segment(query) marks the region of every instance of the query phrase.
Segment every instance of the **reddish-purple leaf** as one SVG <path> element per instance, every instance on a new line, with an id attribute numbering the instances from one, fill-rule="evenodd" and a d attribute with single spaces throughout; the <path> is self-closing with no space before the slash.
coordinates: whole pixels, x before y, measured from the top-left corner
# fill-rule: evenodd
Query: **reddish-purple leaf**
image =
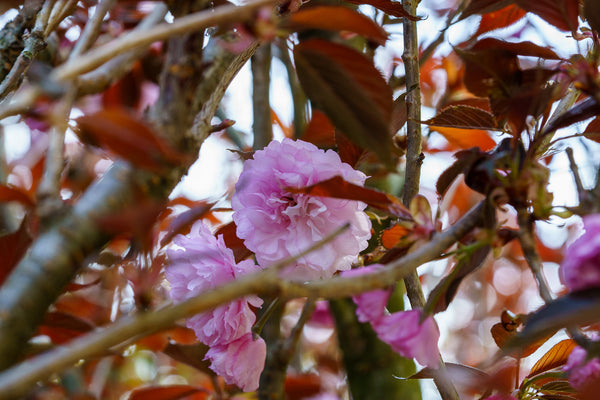
<path id="1" fill-rule="evenodd" d="M 0 237 L 0 254 L 2 255 L 0 258 L 0 283 L 2 283 L 8 275 L 14 268 L 23 256 L 32 240 L 28 227 L 28 218 L 26 217 L 21 223 L 20 227 L 14 232 Z"/>
<path id="2" fill-rule="evenodd" d="M 284 27 L 295 31 L 307 29 L 318 29 L 354 32 L 378 44 L 383 46 L 387 40 L 388 36 L 387 32 L 380 26 L 371 19 L 349 8 L 341 6 L 316 6 L 308 8 L 304 8 L 291 15 Z"/>
<path id="3" fill-rule="evenodd" d="M 363 4 L 367 4 L 372 6 L 384 12 L 389 15 L 394 16 L 399 18 L 402 17 L 415 21 L 419 20 L 420 18 L 412 15 L 407 12 L 403 7 L 401 2 L 397 1 L 385 0 L 346 0 L 348 3 L 360 5 Z"/>
<path id="4" fill-rule="evenodd" d="M 61 344 L 69 341 L 76 337 L 80 336 L 94 329 L 96 327 L 88 321 L 72 314 L 56 311 L 51 311 L 46 314 L 43 324 L 39 327 L 39 333 L 47 336 L 56 344 Z"/>
<path id="5" fill-rule="evenodd" d="M 314 144 L 319 147 L 331 147 L 335 146 L 335 128 L 327 116 L 320 110 L 313 108 L 311 119 L 308 123 L 302 135 L 302 140 L 304 140 Z"/>
<path id="6" fill-rule="evenodd" d="M 177 400 L 190 395 L 200 392 L 206 392 L 205 389 L 188 385 L 172 385 L 168 386 L 149 386 L 135 389 L 130 392 L 128 399 L 131 400 Z"/>
<path id="7" fill-rule="evenodd" d="M 516 4 L 527 11 L 537 15 L 560 30 L 575 32 L 578 28 L 579 4 L 578 0 L 516 0 Z"/>
<path id="8" fill-rule="evenodd" d="M 32 207 L 35 205 L 33 199 L 24 191 L 17 187 L 4 185 L 0 184 L 0 202 L 9 202 L 14 201 L 18 202 L 27 207 Z"/>
<path id="9" fill-rule="evenodd" d="M 236 262 L 240 262 L 240 261 L 249 257 L 252 253 L 244 244 L 243 240 L 237 237 L 236 232 L 236 226 L 233 221 L 229 223 L 224 225 L 223 225 L 215 232 L 215 236 L 223 235 L 223 239 L 227 247 L 233 251 Z"/>
<path id="10" fill-rule="evenodd" d="M 371 60 L 359 52 L 346 46 L 318 39 L 312 39 L 295 46 L 294 57 L 298 76 L 303 88 L 313 104 L 324 111 L 334 125 L 351 140 L 361 147 L 373 150 L 386 165 L 392 166 L 392 144 L 390 128 L 393 103 L 391 89 Z"/>
<path id="11" fill-rule="evenodd" d="M 166 166 L 184 164 L 190 161 L 190 156 L 179 151 L 156 133 L 152 127 L 122 108 L 103 109 L 95 113 L 77 118 L 76 122 L 79 128 L 76 132 L 81 140 L 85 143 L 111 151 L 138 167 L 154 171 L 162 171 Z"/>
<path id="12" fill-rule="evenodd" d="M 210 375 L 215 375 L 209 368 L 210 362 L 204 358 L 208 350 L 208 346 L 202 343 L 191 344 L 189 345 L 170 343 L 161 351 L 175 360 L 190 366 Z"/>
<path id="13" fill-rule="evenodd" d="M 411 212 L 402 204 L 401 200 L 391 195 L 373 189 L 367 188 L 350 183 L 346 181 L 340 176 L 336 176 L 316 184 L 302 188 L 285 188 L 290 192 L 307 194 L 313 196 L 329 197 L 361 201 L 372 207 L 376 208 L 403 219 L 412 220 Z"/>
<path id="14" fill-rule="evenodd" d="M 563 113 L 544 128 L 544 132 L 547 134 L 556 130 L 590 118 L 594 117 L 600 113 L 600 106 L 594 98 L 588 98 L 576 104 L 570 109 Z M 593 120 L 587 128 L 585 133 L 589 133 L 589 138 L 593 140 L 591 133 L 596 127 Z"/>
<path id="15" fill-rule="evenodd" d="M 170 223 L 166 234 L 161 241 L 161 246 L 164 246 L 171 241 L 174 236 L 185 231 L 195 222 L 200 219 L 208 213 L 214 205 L 216 203 L 201 203 L 201 204 L 186 211 L 180 214 Z"/>
<path id="16" fill-rule="evenodd" d="M 429 125 L 455 128 L 493 130 L 501 130 L 497 126 L 494 116 L 490 113 L 484 110 L 469 106 L 460 105 L 456 106 L 449 106 L 444 109 L 434 117 L 421 123 Z"/>
<path id="17" fill-rule="evenodd" d="M 335 134 L 335 139 L 337 146 L 338 151 L 341 161 L 355 167 L 360 158 L 364 152 L 364 149 L 358 146 L 345 137 L 346 136 L 336 131 Z"/>
<path id="18" fill-rule="evenodd" d="M 501 9 L 483 14 L 477 30 L 474 35 L 475 37 L 494 30 L 507 27 L 522 19 L 525 15 L 526 11 L 514 4 L 511 4 Z"/>
<path id="19" fill-rule="evenodd" d="M 519 42 L 509 42 L 494 38 L 485 38 L 474 44 L 470 49 L 473 51 L 490 50 L 494 51 L 499 49 L 507 51 L 512 54 L 516 55 L 542 58 L 547 59 L 559 60 L 561 58 L 553 51 L 546 47 L 539 46 L 529 41 Z"/>

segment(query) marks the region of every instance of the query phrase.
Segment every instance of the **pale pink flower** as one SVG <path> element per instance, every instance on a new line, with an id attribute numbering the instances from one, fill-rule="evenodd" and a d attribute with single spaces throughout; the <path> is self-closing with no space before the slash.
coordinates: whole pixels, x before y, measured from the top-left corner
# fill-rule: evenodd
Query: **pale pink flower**
<path id="1" fill-rule="evenodd" d="M 372 323 L 373 328 L 381 340 L 391 346 L 394 351 L 406 358 L 414 358 L 422 365 L 435 368 L 439 365 L 439 354 L 437 345 L 440 335 L 439 330 L 435 321 L 432 316 L 428 316 L 420 323 L 421 314 L 421 310 L 411 310 L 396 312 L 382 317 Z"/>
<path id="2" fill-rule="evenodd" d="M 230 384 L 234 384 L 245 392 L 255 391 L 258 388 L 260 375 L 264 367 L 266 356 L 266 345 L 263 339 L 259 337 L 254 341 L 252 333 L 248 333 L 232 342 L 222 345 L 213 346 L 208 351 L 205 358 L 211 361 L 211 369 L 220 376 L 224 378 L 226 383 Z"/>
<path id="3" fill-rule="evenodd" d="M 173 242 L 182 248 L 168 250 L 167 254 L 171 265 L 167 268 L 165 273 L 171 287 L 169 294 L 174 301 L 179 302 L 198 295 L 204 292 L 231 281 L 238 277 L 260 269 L 252 260 L 245 260 L 239 263 L 235 262 L 233 252 L 225 246 L 222 235 L 215 239 L 210 230 L 199 220 L 192 227 L 189 236 L 178 235 L 174 238 Z M 250 331 L 256 319 L 255 314 L 251 307 L 260 307 L 263 301 L 257 296 L 251 295 L 197 315 L 188 319 L 186 325 L 194 330 L 199 340 L 208 345 L 223 344 L 236 340 Z"/>
<path id="4" fill-rule="evenodd" d="M 289 193 L 287 187 L 302 188 L 339 175 L 353 184 L 363 185 L 366 177 L 363 173 L 353 169 L 350 165 L 342 163 L 337 153 L 331 150 L 324 151 L 309 143 L 285 138 L 282 142 L 272 141 L 265 149 L 255 152 L 253 159 L 245 162 L 232 200 L 233 218 L 237 226 L 237 236 L 244 240 L 246 247 L 255 253 L 258 263 L 265 268 L 288 257 L 297 255 L 347 223 L 351 226 L 330 243 L 298 259 L 293 266 L 285 270 L 283 275 L 288 278 L 302 281 L 330 277 L 338 270 L 348 270 L 360 252 L 366 248 L 370 233 L 371 223 L 364 211 L 366 205 L 362 202 Z"/>
<path id="5" fill-rule="evenodd" d="M 577 345 L 572 351 L 563 370 L 567 372 L 569 376 L 569 382 L 574 389 L 581 390 L 587 385 L 595 380 L 600 380 L 600 359 L 594 358 L 586 362 L 587 354 L 585 349 Z"/>
<path id="6" fill-rule="evenodd" d="M 581 290 L 596 287 L 600 287 L 600 214 L 593 214 L 583 218 L 585 233 L 569 246 L 566 251 L 560 270 L 561 279 L 568 288 L 573 291 Z"/>
<path id="7" fill-rule="evenodd" d="M 357 317 L 360 322 L 367 322 L 376 323 L 376 321 L 384 315 L 387 303 L 391 294 L 391 289 L 385 290 L 376 290 L 359 294 L 352 297 L 353 300 L 357 307 L 356 312 Z M 366 267 L 353 269 L 342 273 L 343 277 L 354 276 L 366 274 L 374 272 L 384 267 L 382 264 L 374 264 Z"/>

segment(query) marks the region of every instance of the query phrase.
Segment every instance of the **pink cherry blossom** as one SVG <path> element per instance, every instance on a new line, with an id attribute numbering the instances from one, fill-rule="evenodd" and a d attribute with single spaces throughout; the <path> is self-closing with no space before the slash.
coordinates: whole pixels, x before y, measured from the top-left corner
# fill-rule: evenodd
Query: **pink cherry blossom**
<path id="1" fill-rule="evenodd" d="M 266 344 L 262 338 L 253 339 L 252 333 L 248 333 L 236 340 L 226 344 L 211 347 L 206 354 L 205 359 L 209 359 L 212 362 L 210 368 L 216 373 L 224 378 L 226 383 L 230 384 L 234 384 L 246 392 L 254 391 L 258 388 L 260 375 L 264 367 L 266 355 Z"/>
<path id="2" fill-rule="evenodd" d="M 432 316 L 428 316 L 420 323 L 421 313 L 420 309 L 407 311 L 396 312 L 389 315 L 385 315 L 372 323 L 373 328 L 381 340 L 391 346 L 394 351 L 406 358 L 414 358 L 422 365 L 435 368 L 439 365 L 439 354 L 437 345 L 440 334 L 436 323 Z"/>
<path id="3" fill-rule="evenodd" d="M 363 173 L 353 169 L 350 165 L 342 163 L 337 153 L 331 150 L 324 151 L 309 143 L 285 138 L 282 142 L 273 141 L 264 149 L 256 152 L 253 159 L 245 162 L 232 200 L 233 218 L 237 226 L 237 236 L 244 240 L 246 247 L 255 253 L 257 260 L 261 266 L 268 267 L 288 257 L 297 255 L 347 223 L 351 227 L 329 244 L 298 259 L 294 265 L 284 271 L 283 275 L 288 278 L 302 281 L 330 277 L 338 270 L 348 270 L 360 252 L 366 248 L 370 233 L 371 223 L 364 211 L 366 205 L 362 202 L 289 193 L 287 187 L 299 188 L 311 185 L 338 175 L 353 184 L 363 185 L 366 177 Z"/>
<path id="4" fill-rule="evenodd" d="M 357 317 L 360 322 L 367 322 L 376 323 L 376 321 L 384 315 L 385 309 L 391 294 L 391 289 L 385 290 L 376 290 L 356 295 L 351 298 L 357 306 L 356 313 Z M 362 268 L 358 268 L 343 272 L 342 276 L 354 276 L 366 274 L 374 272 L 384 267 L 382 264 L 375 264 Z"/>
<path id="5" fill-rule="evenodd" d="M 563 368 L 569 375 L 569 382 L 574 389 L 581 390 L 592 381 L 600 379 L 600 359 L 596 358 L 586 361 L 587 353 L 585 349 L 577 345 L 573 350 L 569 356 L 566 364 Z"/>
<path id="6" fill-rule="evenodd" d="M 173 240 L 175 244 L 182 248 L 168 250 L 167 254 L 171 264 L 166 270 L 166 276 L 171 288 L 169 295 L 175 302 L 180 302 L 233 280 L 240 276 L 260 269 L 252 260 L 245 260 L 237 264 L 234 259 L 233 252 L 225 246 L 222 235 L 215 239 L 210 230 L 199 220 L 192 227 L 189 236 L 177 235 Z M 256 319 L 255 314 L 251 307 L 259 307 L 262 303 L 261 298 L 251 295 L 218 307 L 214 310 L 202 313 L 188 319 L 187 326 L 194 330 L 199 340 L 208 345 L 223 344 L 236 340 L 250 331 Z"/>
<path id="7" fill-rule="evenodd" d="M 593 214 L 583 218 L 585 233 L 574 242 L 567 248 L 563 262 L 560 269 L 561 278 L 565 285 L 571 290 L 576 291 L 596 287 L 600 287 L 600 214 Z"/>

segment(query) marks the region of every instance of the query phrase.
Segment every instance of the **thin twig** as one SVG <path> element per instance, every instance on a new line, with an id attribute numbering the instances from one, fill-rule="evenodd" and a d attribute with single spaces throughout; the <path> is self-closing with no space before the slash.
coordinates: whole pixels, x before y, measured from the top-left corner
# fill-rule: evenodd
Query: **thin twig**
<path id="1" fill-rule="evenodd" d="M 79 360 L 91 357 L 134 337 L 142 337 L 170 327 L 179 320 L 213 308 L 219 305 L 249 294 L 265 294 L 290 298 L 299 297 L 319 298 L 340 298 L 389 286 L 391 282 L 396 282 L 408 272 L 427 262 L 431 261 L 465 235 L 481 221 L 483 207 L 480 203 L 444 232 L 438 233 L 425 245 L 388 265 L 376 273 L 352 277 L 335 277 L 331 279 L 303 284 L 283 281 L 275 271 L 293 261 L 293 259 L 284 260 L 276 266 L 241 278 L 230 283 L 178 304 L 124 318 L 107 327 L 73 340 L 66 346 L 60 346 L 48 352 L 29 359 L 12 368 L 0 373 L 0 398 L 12 398 L 20 396 L 28 390 L 38 381 L 44 380 L 55 373 L 69 367 Z M 305 254 L 324 244 L 322 242 L 306 250 Z"/>
<path id="2" fill-rule="evenodd" d="M 274 0 L 254 0 L 241 6 L 226 5 L 218 7 L 213 10 L 202 11 L 178 18 L 172 23 L 159 24 L 152 29 L 144 32 L 133 32 L 97 48 L 92 52 L 80 58 L 76 64 L 64 64 L 53 71 L 52 78 L 58 81 L 66 81 L 74 78 L 83 73 L 88 72 L 108 61 L 118 55 L 138 47 L 151 45 L 152 43 L 217 25 L 222 26 L 230 23 L 243 21 L 252 17 L 257 8 L 271 4 Z"/>
<path id="3" fill-rule="evenodd" d="M 536 248 L 533 233 L 533 223 L 531 222 L 530 215 L 525 207 L 521 207 L 517 209 L 518 224 L 520 228 L 519 233 L 519 241 L 521 245 L 525 259 L 533 273 L 538 285 L 539 292 L 542 299 L 547 303 L 552 301 L 552 296 L 549 287 L 542 270 L 542 262 Z"/>
<path id="4" fill-rule="evenodd" d="M 74 46 L 69 56 L 67 64 L 78 63 L 79 56 L 88 50 L 92 45 L 96 39 L 100 31 L 104 18 L 117 1 L 115 0 L 103 0 L 98 5 L 91 19 L 89 19 L 85 26 L 83 31 Z"/>

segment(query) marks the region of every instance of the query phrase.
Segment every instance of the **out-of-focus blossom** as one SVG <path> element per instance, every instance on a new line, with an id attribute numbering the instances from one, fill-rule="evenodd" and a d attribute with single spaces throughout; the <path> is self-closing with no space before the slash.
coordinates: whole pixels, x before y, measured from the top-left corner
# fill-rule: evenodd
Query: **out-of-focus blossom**
<path id="1" fill-rule="evenodd" d="M 381 340 L 391 346 L 394 351 L 406 358 L 414 358 L 421 364 L 435 369 L 439 364 L 439 359 L 438 342 L 440 334 L 436 323 L 432 316 L 428 316 L 420 323 L 421 313 L 420 309 L 407 311 L 396 312 L 389 315 L 385 315 L 372 323 L 373 328 Z"/>
<path id="2" fill-rule="evenodd" d="M 242 275 L 250 273 L 259 269 L 252 260 L 245 260 L 237 264 L 234 259 L 233 252 L 225 246 L 222 236 L 215 238 L 210 231 L 202 222 L 198 221 L 193 225 L 189 236 L 177 235 L 173 241 L 181 249 L 172 249 L 167 252 L 171 264 L 166 270 L 166 275 L 171 287 L 169 294 L 174 301 L 179 302 L 187 299 L 231 281 Z M 251 307 L 260 307 L 263 301 L 257 296 L 246 296 L 246 297 L 221 306 L 213 310 L 199 314 L 187 320 L 187 326 L 194 330 L 199 340 L 210 346 L 234 341 L 249 332 L 256 319 L 255 314 Z"/>
<path id="3" fill-rule="evenodd" d="M 376 323 L 376 321 L 384 315 L 387 303 L 391 294 L 391 289 L 385 290 L 376 290 L 359 294 L 352 297 L 353 300 L 357 306 L 356 312 L 358 320 L 361 322 L 367 322 Z M 383 264 L 374 264 L 369 266 L 361 268 L 358 268 L 343 272 L 342 276 L 356 276 L 374 272 L 383 268 Z"/>
<path id="4" fill-rule="evenodd" d="M 361 251 L 366 248 L 370 233 L 371 223 L 364 211 L 366 205 L 362 202 L 289 193 L 287 187 L 302 188 L 339 175 L 352 184 L 363 185 L 366 178 L 364 174 L 341 162 L 338 154 L 332 150 L 324 151 L 309 143 L 285 138 L 282 142 L 272 141 L 265 149 L 255 152 L 253 160 L 247 160 L 236 186 L 236 192 L 232 198 L 233 218 L 236 224 L 238 237 L 242 238 L 247 248 L 254 252 L 260 265 L 266 267 L 291 256 L 295 256 L 321 240 L 348 222 L 351 227 L 339 235 L 332 242 L 298 259 L 295 264 L 283 271 L 283 275 L 291 279 L 304 281 L 332 276 L 336 270 L 348 270 Z"/>
<path id="5" fill-rule="evenodd" d="M 253 339 L 252 333 L 248 333 L 234 341 L 227 344 L 214 346 L 210 348 L 206 354 L 206 358 L 211 361 L 211 369 L 220 376 L 222 376 L 228 384 L 234 384 L 246 392 L 254 391 L 258 388 L 260 375 L 264 367 L 266 355 L 266 344 L 262 338 Z"/>
<path id="6" fill-rule="evenodd" d="M 593 214 L 583 218 L 585 233 L 574 242 L 567 248 L 563 262 L 560 269 L 561 278 L 565 285 L 571 290 L 576 291 L 596 287 L 600 287 L 600 214 Z"/>
<path id="7" fill-rule="evenodd" d="M 586 362 L 587 354 L 586 350 L 578 345 L 572 351 L 563 370 L 569 374 L 569 382 L 574 389 L 581 390 L 588 384 L 595 380 L 600 379 L 600 359 L 594 358 Z"/>

